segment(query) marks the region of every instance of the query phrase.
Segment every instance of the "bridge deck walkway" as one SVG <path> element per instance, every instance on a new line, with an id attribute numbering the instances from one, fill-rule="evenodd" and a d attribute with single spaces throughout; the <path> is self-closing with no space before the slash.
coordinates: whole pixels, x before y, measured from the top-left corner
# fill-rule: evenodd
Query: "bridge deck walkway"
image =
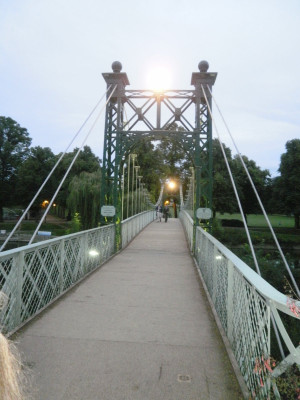
<path id="1" fill-rule="evenodd" d="M 241 393 L 204 291 L 198 279 L 179 219 L 171 219 L 166 223 L 153 222 L 132 241 L 129 246 L 38 316 L 18 333 L 17 340 L 25 360 L 32 370 L 33 386 L 37 388 L 36 398 L 42 400 L 175 400 L 242 399 Z"/>

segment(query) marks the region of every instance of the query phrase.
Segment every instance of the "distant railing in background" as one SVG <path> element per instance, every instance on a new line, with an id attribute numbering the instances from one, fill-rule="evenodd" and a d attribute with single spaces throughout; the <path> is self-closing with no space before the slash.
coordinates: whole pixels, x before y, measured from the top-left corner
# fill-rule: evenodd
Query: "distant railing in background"
<path id="1" fill-rule="evenodd" d="M 194 227 L 193 224 L 193 220 L 192 218 L 187 211 L 184 210 L 180 212 L 180 218 L 184 227 L 186 233 L 189 246 L 191 252 L 193 249 L 193 231 Z"/>
<path id="2" fill-rule="evenodd" d="M 278 311 L 297 319 L 297 317 L 290 308 L 288 298 L 273 287 L 217 240 L 198 226 L 196 231 L 194 256 L 196 260 L 199 273 L 205 285 L 232 350 L 243 377 L 252 396 L 257 399 L 267 399 L 272 390 L 273 376 L 279 375 L 287 366 L 296 362 L 300 365 L 300 347 L 295 347 L 285 329 Z M 270 345 L 271 327 L 270 320 L 272 314 L 284 343 L 290 354 L 271 374 L 266 364 L 270 363 Z M 190 247 L 193 248 L 192 239 L 193 221 L 186 212 L 182 210 L 180 217 L 186 232 Z M 296 302 L 295 306 L 300 308 L 300 302 Z"/>
<path id="3" fill-rule="evenodd" d="M 42 242 L 5 251 L 0 253 L 0 290 L 7 296 L 7 303 L 0 313 L 0 329 L 5 333 L 9 333 L 15 330 L 73 286 L 84 277 L 108 260 L 115 253 L 115 224 L 101 227 L 48 240 Z M 132 217 L 122 222 L 122 238 L 124 247 L 149 223 L 155 219 L 155 211 L 147 211 Z"/>
<path id="4" fill-rule="evenodd" d="M 146 226 L 155 219 L 156 215 L 155 211 L 145 211 L 143 212 L 135 215 L 123 221 L 122 222 L 122 248 L 126 247 L 129 242 Z"/>

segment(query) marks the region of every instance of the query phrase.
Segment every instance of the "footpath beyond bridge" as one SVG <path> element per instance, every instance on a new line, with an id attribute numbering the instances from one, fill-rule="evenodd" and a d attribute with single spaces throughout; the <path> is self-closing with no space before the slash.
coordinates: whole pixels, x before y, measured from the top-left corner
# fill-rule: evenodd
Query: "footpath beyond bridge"
<path id="1" fill-rule="evenodd" d="M 199 282 L 188 248 L 180 221 L 171 218 L 167 223 L 152 223 L 134 239 L 126 249 L 117 255 L 37 317 L 16 335 L 25 362 L 32 369 L 33 385 L 37 390 L 36 399 L 43 400 L 195 400 L 242 399 L 242 395 L 221 338 L 203 288 Z"/>

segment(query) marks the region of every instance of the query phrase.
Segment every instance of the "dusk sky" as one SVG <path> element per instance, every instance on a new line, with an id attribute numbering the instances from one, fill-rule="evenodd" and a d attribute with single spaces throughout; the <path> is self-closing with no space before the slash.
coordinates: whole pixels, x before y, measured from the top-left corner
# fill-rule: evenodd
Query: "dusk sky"
<path id="1" fill-rule="evenodd" d="M 112 61 L 120 60 L 130 82 L 130 89 L 140 89 L 149 88 L 149 76 L 153 69 L 160 68 L 167 70 L 170 89 L 192 89 L 190 82 L 192 72 L 197 72 L 199 60 L 207 60 L 210 65 L 209 71 L 218 73 L 213 92 L 241 152 L 255 161 L 260 167 L 269 169 L 273 176 L 277 173 L 281 155 L 285 150 L 285 143 L 289 140 L 300 137 L 300 0 L 254 0 L 250 1 L 236 0 L 150 0 L 105 1 L 97 0 L 0 0 L 0 115 L 12 118 L 29 131 L 33 146 L 50 147 L 55 154 L 63 152 L 105 89 L 102 72 L 110 72 Z M 101 118 L 87 143 L 98 156 L 102 158 L 104 130 L 104 118 Z M 222 140 L 233 149 L 227 136 L 222 136 Z M 219 132 L 226 132 L 220 124 Z"/>

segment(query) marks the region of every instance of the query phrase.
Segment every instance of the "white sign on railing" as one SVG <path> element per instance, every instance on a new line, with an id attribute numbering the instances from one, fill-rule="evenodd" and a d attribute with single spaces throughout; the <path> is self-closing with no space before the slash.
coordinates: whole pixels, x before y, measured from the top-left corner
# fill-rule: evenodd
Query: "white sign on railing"
<path id="1" fill-rule="evenodd" d="M 204 219 L 204 220 L 212 218 L 212 212 L 210 208 L 198 208 L 196 212 L 196 215 L 198 219 Z"/>
<path id="2" fill-rule="evenodd" d="M 101 215 L 107 217 L 113 217 L 115 214 L 115 207 L 113 206 L 102 206 L 101 209 Z"/>
<path id="3" fill-rule="evenodd" d="M 51 232 L 47 231 L 38 231 L 38 235 L 43 236 L 51 236 Z"/>

